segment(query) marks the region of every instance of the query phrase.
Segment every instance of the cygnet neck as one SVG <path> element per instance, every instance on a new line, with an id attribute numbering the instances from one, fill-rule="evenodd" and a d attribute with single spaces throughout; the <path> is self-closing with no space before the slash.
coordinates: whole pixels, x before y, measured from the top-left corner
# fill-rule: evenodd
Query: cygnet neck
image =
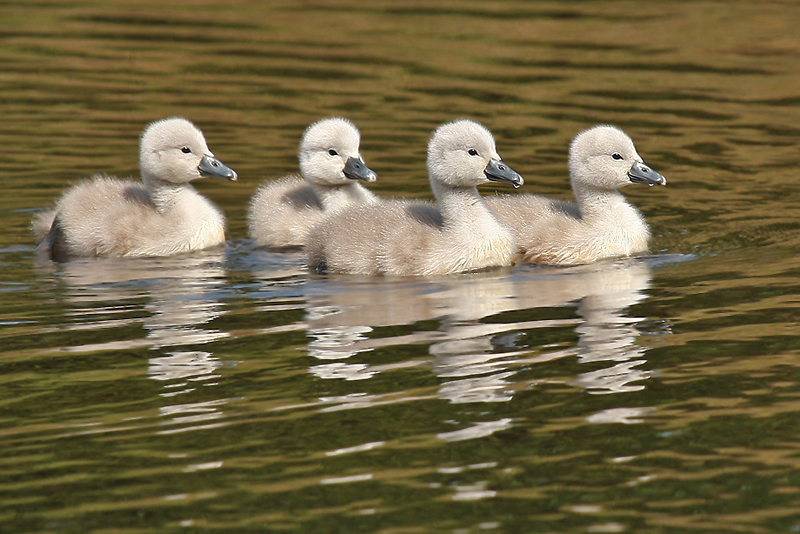
<path id="1" fill-rule="evenodd" d="M 602 189 L 576 183 L 573 179 L 572 186 L 573 192 L 582 218 L 587 219 L 604 216 L 615 209 L 623 205 L 627 205 L 625 197 L 617 190 Z"/>
<path id="2" fill-rule="evenodd" d="M 437 180 L 431 180 L 431 187 L 446 225 L 451 226 L 460 224 L 481 227 L 485 227 L 488 220 L 497 225 L 497 221 L 480 195 L 475 186 L 459 187 L 447 185 Z"/>
<path id="3" fill-rule="evenodd" d="M 174 208 L 179 202 L 182 196 L 189 192 L 195 192 L 195 189 L 188 183 L 175 183 L 145 176 L 143 180 L 148 191 L 152 202 L 159 213 L 164 213 Z"/>
<path id="4" fill-rule="evenodd" d="M 323 185 L 315 183 L 311 183 L 311 187 L 319 198 L 323 206 L 327 209 L 341 205 L 356 203 L 363 201 L 365 194 L 364 189 L 356 182 L 334 185 Z"/>

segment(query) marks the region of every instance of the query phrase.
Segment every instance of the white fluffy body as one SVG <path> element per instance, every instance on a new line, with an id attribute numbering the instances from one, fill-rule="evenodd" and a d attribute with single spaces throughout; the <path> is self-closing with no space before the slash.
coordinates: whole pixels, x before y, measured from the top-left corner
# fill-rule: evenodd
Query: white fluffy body
<path id="1" fill-rule="evenodd" d="M 407 201 L 387 201 L 337 210 L 323 217 L 310 233 L 307 246 L 308 265 L 311 269 L 367 275 L 436 275 L 512 265 L 517 246 L 512 233 L 488 208 L 475 187 L 488 181 L 484 171 L 491 161 L 502 165 L 491 133 L 480 124 L 467 120 L 460 120 L 440 126 L 434 133 L 428 147 L 428 169 L 431 186 L 438 204 Z M 522 178 L 515 174 L 518 186 Z"/>
<path id="2" fill-rule="evenodd" d="M 341 118 L 330 118 L 321 120 L 309 126 L 302 137 L 299 149 L 299 160 L 301 176 L 289 176 L 261 185 L 251 200 L 248 212 L 248 224 L 250 237 L 260 246 L 283 247 L 300 247 L 305 244 L 309 230 L 328 211 L 351 205 L 375 203 L 379 199 L 355 180 L 346 176 L 344 170 L 348 158 L 360 159 L 360 133 L 349 120 Z"/>
<path id="3" fill-rule="evenodd" d="M 493 211 L 513 229 L 524 261 L 557 265 L 585 264 L 609 257 L 634 255 L 647 252 L 650 235 L 649 228 L 643 216 L 618 190 L 632 183 L 629 173 L 633 165 L 642 161 L 631 139 L 622 131 L 612 126 L 600 125 L 581 132 L 574 138 L 569 151 L 569 170 L 576 203 L 561 201 L 528 194 L 495 196 L 486 200 Z M 666 179 L 647 169 L 660 179 L 659 185 L 665 185 Z"/>
<path id="4" fill-rule="evenodd" d="M 141 183 L 104 176 L 97 176 L 73 186 L 61 198 L 54 209 L 39 214 L 34 220 L 32 226 L 39 248 L 47 251 L 53 259 L 62 260 L 72 257 L 111 256 L 123 257 L 144 256 L 165 256 L 222 245 L 225 241 L 225 219 L 220 211 L 188 183 L 204 176 L 199 167 L 204 157 L 218 168 L 228 172 L 227 179 L 236 179 L 236 174 L 213 157 L 200 130 L 185 119 L 171 118 L 152 123 L 143 131 L 140 150 Z"/>

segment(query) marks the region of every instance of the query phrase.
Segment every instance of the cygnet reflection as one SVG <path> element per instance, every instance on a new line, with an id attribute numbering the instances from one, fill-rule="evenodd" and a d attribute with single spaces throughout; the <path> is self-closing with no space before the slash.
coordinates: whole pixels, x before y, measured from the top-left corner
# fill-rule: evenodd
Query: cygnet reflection
<path id="1" fill-rule="evenodd" d="M 510 400 L 516 390 L 531 384 L 514 382 L 519 367 L 576 355 L 579 362 L 592 366 L 592 370 L 581 374 L 572 382 L 594 393 L 610 393 L 637 390 L 651 374 L 639 370 L 644 350 L 636 342 L 639 332 L 634 325 L 644 319 L 626 316 L 626 309 L 644 299 L 651 277 L 650 268 L 644 260 L 617 260 L 570 268 L 532 268 L 512 274 L 491 272 L 425 280 L 398 279 L 394 281 L 373 278 L 354 281 L 350 278 L 330 277 L 327 284 L 317 286 L 309 293 L 306 321 L 310 338 L 308 353 L 319 361 L 309 370 L 318 377 L 351 380 L 367 379 L 382 371 L 416 365 L 432 365 L 437 375 L 444 380 L 438 395 L 452 402 L 502 402 Z M 346 361 L 355 356 L 381 347 L 415 345 L 425 346 L 427 358 L 377 366 Z M 520 342 L 520 338 L 533 331 L 569 327 L 580 335 L 575 347 L 541 345 L 532 348 Z M 577 317 L 531 320 L 503 319 L 504 312 L 577 305 Z M 375 334 L 373 329 L 384 326 L 403 326 L 402 332 L 394 335 Z M 599 362 L 610 362 L 610 366 L 598 367 Z M 497 321 L 485 321 L 489 317 L 496 317 Z M 421 323 L 435 320 L 435 325 Z"/>
<path id="2" fill-rule="evenodd" d="M 219 299 L 225 290 L 224 252 L 214 250 L 163 258 L 102 258 L 80 259 L 41 267 L 50 269 L 60 287 L 56 293 L 71 307 L 65 314 L 73 320 L 61 328 L 69 330 L 90 330 L 107 331 L 108 335 L 95 336 L 101 340 L 90 344 L 64 347 L 63 351 L 84 352 L 126 350 L 145 347 L 158 352 L 149 360 L 148 376 L 165 384 L 165 397 L 189 391 L 200 385 L 213 385 L 217 377 L 216 371 L 225 364 L 209 352 L 180 350 L 181 346 L 203 344 L 228 337 L 230 333 L 204 326 L 225 313 L 225 307 Z M 130 325 L 139 323 L 143 328 L 145 335 L 130 338 Z"/>
<path id="3" fill-rule="evenodd" d="M 169 353 L 165 356 L 150 358 L 148 372 L 148 376 L 155 380 L 166 382 L 165 388 L 169 390 L 160 395 L 165 396 L 174 396 L 192 389 L 188 384 L 207 385 L 215 385 L 217 380 L 220 376 L 217 371 L 223 363 L 209 352 L 203 351 L 176 351 Z"/>
<path id="4" fill-rule="evenodd" d="M 592 393 L 616 393 L 641 390 L 645 386 L 640 382 L 652 376 L 650 372 L 636 369 L 646 362 L 643 358 L 645 348 L 636 344 L 636 338 L 641 334 L 636 325 L 645 319 L 626 316 L 626 309 L 642 301 L 646 296 L 645 292 L 650 286 L 651 275 L 649 266 L 643 261 L 622 260 L 598 265 L 587 265 L 579 268 L 580 276 L 575 280 L 582 284 L 578 288 L 575 283 L 563 284 L 559 291 L 567 290 L 556 298 L 565 298 L 578 303 L 577 313 L 584 319 L 574 330 L 579 334 L 577 345 L 578 361 L 596 367 L 599 362 L 610 362 L 610 367 L 603 366 L 598 369 L 580 374 L 574 382 Z M 539 298 L 535 295 L 529 295 L 530 299 Z"/>

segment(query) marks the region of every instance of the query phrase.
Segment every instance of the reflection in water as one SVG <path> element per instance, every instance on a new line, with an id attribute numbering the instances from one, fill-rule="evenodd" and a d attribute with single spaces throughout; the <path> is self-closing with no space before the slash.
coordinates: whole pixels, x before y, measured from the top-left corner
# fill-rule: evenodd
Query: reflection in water
<path id="1" fill-rule="evenodd" d="M 369 366 L 365 364 L 351 364 L 340 362 L 335 362 L 311 367 L 310 372 L 319 378 L 328 379 L 343 379 L 351 381 L 368 379 L 375 375 L 376 371 L 370 370 Z"/>
<path id="2" fill-rule="evenodd" d="M 209 352 L 201 351 L 179 351 L 169 353 L 169 356 L 152 358 L 149 361 L 150 365 L 148 371 L 149 377 L 156 380 L 172 382 L 165 387 L 172 389 L 185 388 L 189 385 L 188 381 L 197 382 L 212 380 L 220 377 L 215 373 L 223 364 Z M 172 396 L 193 390 L 194 388 L 162 393 L 161 396 Z M 216 385 L 216 382 L 208 382 L 203 385 Z"/>
<path id="3" fill-rule="evenodd" d="M 372 278 L 367 280 L 335 276 L 308 296 L 307 321 L 309 337 L 308 353 L 322 363 L 311 366 L 310 372 L 323 379 L 367 380 L 388 367 L 346 361 L 356 355 L 387 346 L 427 344 L 428 362 L 443 381 L 438 396 L 453 403 L 504 402 L 511 400 L 515 390 L 526 385 L 513 383 L 519 364 L 539 363 L 567 356 L 577 356 L 579 362 L 595 368 L 581 374 L 572 382 L 592 393 L 617 393 L 642 390 L 651 373 L 640 369 L 645 349 L 635 343 L 639 333 L 635 325 L 644 319 L 625 316 L 625 310 L 643 299 L 651 278 L 650 269 L 645 260 L 621 260 L 565 269 L 533 268 L 514 275 L 487 273 L 433 279 L 426 282 Z M 526 333 L 573 326 L 579 338 L 575 348 L 556 346 L 532 356 L 519 339 Z M 482 322 L 501 313 L 540 308 L 573 306 L 576 302 L 578 318 Z M 404 328 L 402 334 L 381 336 L 374 329 L 385 326 L 416 325 L 424 321 L 438 321 L 438 329 Z"/>
<path id="4" fill-rule="evenodd" d="M 510 384 L 505 380 L 515 373 L 510 372 L 499 372 L 485 376 L 456 380 L 444 383 L 439 392 L 441 397 L 455 403 L 490 402 L 503 402 L 511 400 L 512 392 L 506 388 Z"/>
<path id="5" fill-rule="evenodd" d="M 310 355 L 321 360 L 339 359 L 343 357 L 341 350 L 342 347 L 349 347 L 360 341 L 368 339 L 363 335 L 371 332 L 372 328 L 365 326 L 341 327 L 332 327 L 326 328 L 310 329 L 309 334 L 315 339 L 308 345 Z M 347 356 L 349 356 L 361 351 L 357 350 L 350 350 Z M 362 352 L 369 349 L 361 349 Z"/>
<path id="6" fill-rule="evenodd" d="M 624 310 L 642 300 L 650 281 L 649 270 L 644 272 L 631 270 L 624 276 L 618 276 L 613 271 L 593 273 L 592 281 L 594 289 L 581 300 L 578 312 L 586 321 L 575 329 L 578 334 L 579 362 L 584 363 L 609 362 L 621 362 L 611 366 L 580 374 L 576 383 L 594 393 L 613 393 L 643 390 L 643 384 L 631 384 L 651 377 L 651 373 L 635 368 L 646 361 L 642 359 L 645 349 L 634 342 L 640 334 L 635 325 L 644 319 L 625 317 Z"/>
<path id="7" fill-rule="evenodd" d="M 511 426 L 512 419 L 504 418 L 497 421 L 485 422 L 478 423 L 471 427 L 456 431 L 438 434 L 438 437 L 446 441 L 460 441 L 485 437 L 493 434 L 499 431 L 507 429 Z"/>
<path id="8" fill-rule="evenodd" d="M 58 280 L 66 285 L 62 298 L 71 304 L 70 312 L 73 322 L 64 327 L 69 330 L 109 330 L 106 340 L 61 349 L 72 352 L 122 350 L 143 347 L 159 351 L 159 355 L 149 358 L 147 376 L 164 384 L 163 398 L 192 392 L 199 386 L 214 386 L 219 376 L 216 371 L 228 364 L 220 360 L 209 351 L 193 350 L 160 350 L 190 345 L 206 344 L 228 337 L 229 333 L 204 326 L 226 312 L 219 295 L 225 287 L 224 251 L 207 251 L 198 253 L 164 258 L 104 258 L 76 260 L 56 265 L 48 261 L 41 263 L 41 269 L 61 269 Z M 222 400 L 209 403 L 166 406 L 161 409 L 161 415 L 172 418 L 170 424 L 194 424 L 223 416 L 217 407 Z M 140 323 L 146 333 L 144 337 L 121 340 L 117 328 L 126 328 L 135 323 Z"/>
<path id="9" fill-rule="evenodd" d="M 325 456 L 339 456 L 339 455 L 355 453 L 369 451 L 385 445 L 386 442 L 380 441 L 378 442 L 373 442 L 334 450 L 325 452 Z"/>
<path id="10" fill-rule="evenodd" d="M 594 423 L 613 423 L 632 424 L 644 422 L 642 417 L 656 409 L 652 407 L 641 407 L 639 408 L 617 408 L 605 410 L 589 416 L 587 418 L 588 421 Z"/>
<path id="11" fill-rule="evenodd" d="M 75 305 L 71 310 L 76 321 L 75 329 L 107 328 L 108 320 L 90 321 L 91 316 L 137 312 L 139 298 L 144 300 L 144 307 L 150 314 L 140 319 L 143 326 L 147 331 L 146 339 L 129 341 L 129 347 L 146 346 L 157 348 L 210 342 L 228 336 L 228 333 L 198 327 L 211 321 L 224 313 L 222 305 L 215 296 L 214 290 L 224 288 L 224 252 L 215 251 L 167 258 L 140 258 L 126 259 L 104 258 L 71 261 L 59 265 L 63 272 L 60 278 L 67 287 L 63 298 Z M 104 350 L 101 343 L 89 346 L 67 347 L 66 351 Z M 120 348 L 120 342 L 114 340 L 114 346 Z"/>
<path id="12" fill-rule="evenodd" d="M 217 399 L 211 401 L 164 406 L 160 410 L 160 415 L 171 418 L 163 423 L 165 425 L 174 425 L 177 427 L 159 431 L 158 434 L 175 434 L 190 431 L 214 428 L 218 428 L 227 424 L 221 421 L 214 423 L 209 421 L 215 421 L 224 417 L 223 413 L 219 409 L 233 399 Z"/>

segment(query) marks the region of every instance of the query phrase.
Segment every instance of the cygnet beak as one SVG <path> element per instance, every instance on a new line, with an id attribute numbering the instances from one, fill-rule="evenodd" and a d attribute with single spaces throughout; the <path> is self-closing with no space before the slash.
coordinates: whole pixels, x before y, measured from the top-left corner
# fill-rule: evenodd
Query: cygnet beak
<path id="1" fill-rule="evenodd" d="M 523 177 L 500 160 L 491 159 L 484 170 L 484 174 L 489 181 L 509 182 L 516 188 L 517 188 L 524 183 Z"/>
<path id="2" fill-rule="evenodd" d="M 363 160 L 360 158 L 349 157 L 346 162 L 343 171 L 344 175 L 348 178 L 354 180 L 362 180 L 368 182 L 374 182 L 377 178 L 377 173 L 367 167 Z"/>
<path id="3" fill-rule="evenodd" d="M 232 181 L 237 180 L 237 173 L 233 170 L 214 157 L 208 155 L 204 155 L 198 167 L 201 177 L 213 177 L 226 179 Z"/>
<path id="4" fill-rule="evenodd" d="M 642 163 L 638 162 L 634 162 L 628 172 L 629 180 L 633 183 L 643 183 L 650 186 L 657 185 L 666 186 L 666 178 Z"/>

